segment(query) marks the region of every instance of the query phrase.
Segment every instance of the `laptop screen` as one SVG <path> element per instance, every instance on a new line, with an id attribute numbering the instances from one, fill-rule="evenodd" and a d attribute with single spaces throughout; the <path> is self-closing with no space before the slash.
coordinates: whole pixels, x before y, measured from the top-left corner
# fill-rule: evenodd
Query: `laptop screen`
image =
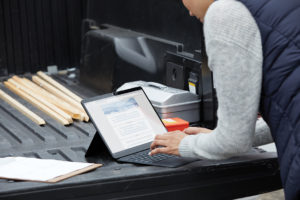
<path id="1" fill-rule="evenodd" d="M 85 102 L 84 105 L 98 131 L 100 131 L 101 135 L 113 155 L 120 152 L 149 143 L 153 140 L 156 134 L 161 134 L 166 132 L 166 130 L 160 119 L 142 89 L 117 95 Z"/>

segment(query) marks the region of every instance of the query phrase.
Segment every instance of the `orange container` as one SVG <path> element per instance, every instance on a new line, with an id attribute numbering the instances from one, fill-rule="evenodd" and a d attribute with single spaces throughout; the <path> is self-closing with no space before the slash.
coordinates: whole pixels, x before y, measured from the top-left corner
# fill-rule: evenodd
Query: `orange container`
<path id="1" fill-rule="evenodd" d="M 167 119 L 162 119 L 163 122 L 168 131 L 168 132 L 178 130 L 183 131 L 184 129 L 189 127 L 189 122 L 184 120 L 180 118 L 165 118 Z"/>

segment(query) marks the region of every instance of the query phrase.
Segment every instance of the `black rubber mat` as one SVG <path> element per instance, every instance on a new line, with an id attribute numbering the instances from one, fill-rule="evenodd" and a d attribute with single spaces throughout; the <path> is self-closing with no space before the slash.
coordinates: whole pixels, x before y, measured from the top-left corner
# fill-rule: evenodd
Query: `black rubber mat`
<path id="1" fill-rule="evenodd" d="M 174 169 L 169 168 L 137 165 L 115 162 L 104 149 L 100 154 L 86 159 L 85 154 L 96 130 L 91 123 L 77 121 L 68 126 L 63 126 L 8 90 L 1 83 L 0 88 L 46 120 L 47 124 L 43 126 L 38 126 L 2 100 L 0 102 L 0 157 L 11 156 L 20 156 L 55 159 L 61 160 L 103 163 L 103 167 L 97 169 L 92 172 L 76 176 L 55 184 L 38 183 L 0 179 L 0 199 L 117 199 L 196 199 L 229 199 L 256 194 L 281 188 L 276 154 L 255 150 L 243 156 L 223 161 L 199 161 Z M 84 98 L 94 96 L 101 93 L 94 92 L 79 84 L 77 80 L 68 79 L 64 76 L 55 76 L 56 80 Z"/>
<path id="2" fill-rule="evenodd" d="M 0 88 L 14 98 L 45 120 L 46 124 L 42 126 L 37 125 L 25 116 L 5 102 L 1 100 L 0 105 L 0 157 L 9 156 L 23 156 L 41 158 L 49 158 L 72 161 L 85 161 L 84 155 L 86 150 L 86 147 L 92 138 L 95 132 L 95 130 L 92 124 L 75 120 L 73 124 L 66 126 L 61 124 L 44 113 L 9 90 L 1 83 Z M 89 96 L 93 95 L 91 92 Z"/>

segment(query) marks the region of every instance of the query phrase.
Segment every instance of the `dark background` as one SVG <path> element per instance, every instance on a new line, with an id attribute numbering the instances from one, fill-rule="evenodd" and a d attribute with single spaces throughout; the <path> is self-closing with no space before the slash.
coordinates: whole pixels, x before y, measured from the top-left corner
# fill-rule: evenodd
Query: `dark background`
<path id="1" fill-rule="evenodd" d="M 14 73 L 18 74 L 26 72 L 34 72 L 38 70 L 44 70 L 49 65 L 57 65 L 63 67 L 77 66 L 79 64 L 80 52 L 80 42 L 81 20 L 85 15 L 85 11 L 86 1 L 82 0 L 0 0 L 0 76 Z"/>
<path id="2" fill-rule="evenodd" d="M 78 67 L 80 62 L 80 55 L 81 37 L 84 33 L 82 26 L 82 20 L 87 18 L 95 21 L 97 25 L 107 23 L 183 43 L 186 50 L 192 51 L 201 47 L 201 23 L 194 18 L 188 16 L 188 12 L 183 6 L 181 0 L 0 0 L 0 76 L 5 76 L 11 74 L 21 74 L 25 72 L 35 72 L 39 70 L 45 70 L 48 65 L 57 65 L 61 69 L 69 67 Z"/>
<path id="3" fill-rule="evenodd" d="M 94 20 L 99 24 L 108 23 L 139 32 L 145 33 L 166 39 L 182 43 L 185 45 L 185 49 L 190 51 L 201 48 L 201 37 L 202 27 L 200 22 L 195 17 L 190 17 L 187 9 L 183 5 L 181 0 L 89 0 L 87 4 L 87 17 Z"/>

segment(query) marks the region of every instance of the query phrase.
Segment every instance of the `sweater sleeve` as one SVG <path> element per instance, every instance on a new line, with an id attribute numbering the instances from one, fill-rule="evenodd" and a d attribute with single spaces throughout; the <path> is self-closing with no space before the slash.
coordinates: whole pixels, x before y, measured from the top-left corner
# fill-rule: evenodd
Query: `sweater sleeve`
<path id="1" fill-rule="evenodd" d="M 208 159 L 224 159 L 246 152 L 252 147 L 256 125 L 258 108 L 259 104 L 262 78 L 262 53 L 259 30 L 253 18 L 247 9 L 239 2 L 232 0 L 221 0 L 212 4 L 206 14 L 204 24 L 204 29 L 206 49 L 208 57 L 209 65 L 213 72 L 215 89 L 216 88 L 219 105 L 217 113 L 218 119 L 218 123 L 216 128 L 211 134 L 201 134 L 186 136 L 181 142 L 179 146 L 179 152 L 181 156 L 190 157 L 200 157 Z"/>
<path id="2" fill-rule="evenodd" d="M 256 123 L 254 138 L 254 140 L 252 146 L 256 147 L 259 146 L 271 143 L 273 142 L 273 139 L 271 135 L 271 132 L 268 125 L 266 123 L 262 118 L 259 118 Z"/>

